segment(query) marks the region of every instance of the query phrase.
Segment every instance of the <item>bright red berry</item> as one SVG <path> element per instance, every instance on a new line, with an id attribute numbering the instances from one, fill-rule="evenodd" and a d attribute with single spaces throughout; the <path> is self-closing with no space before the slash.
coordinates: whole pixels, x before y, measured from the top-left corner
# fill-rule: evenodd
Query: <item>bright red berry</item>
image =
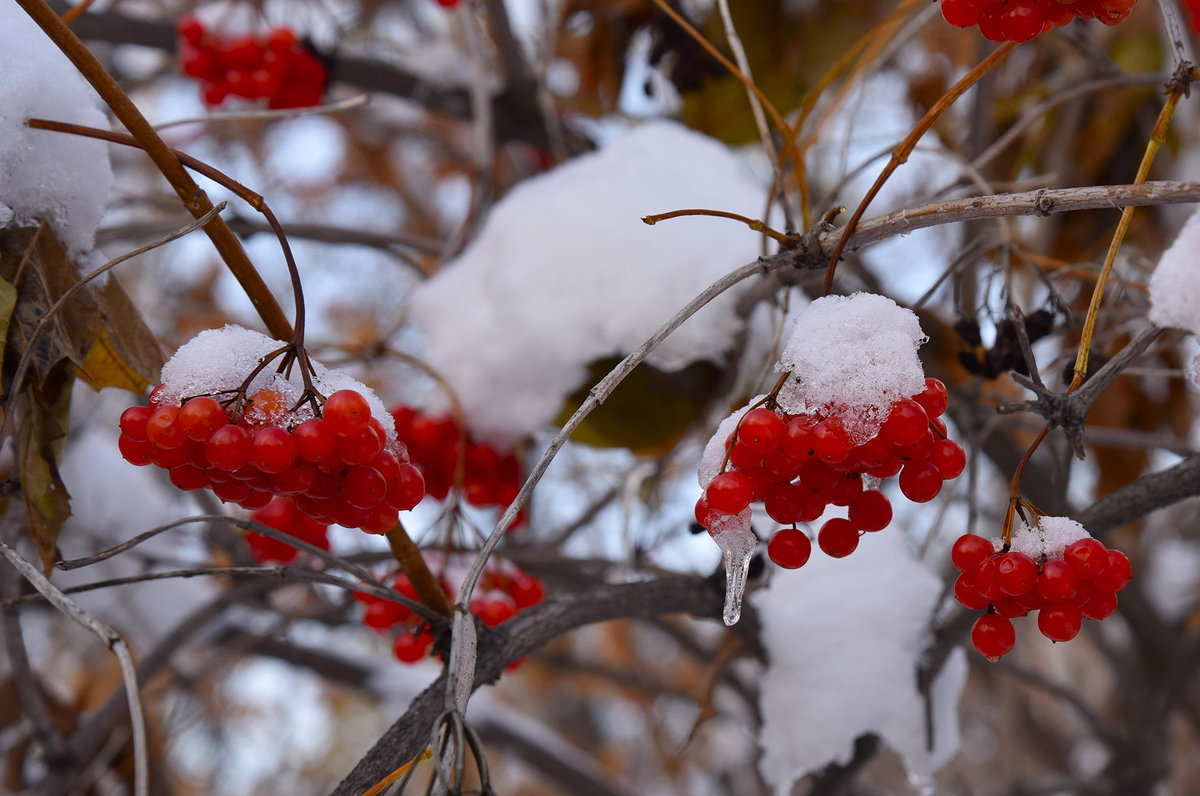
<path id="1" fill-rule="evenodd" d="M 222 470 L 233 471 L 245 466 L 249 460 L 252 449 L 251 435 L 243 427 L 235 425 L 226 425 L 216 430 L 204 444 L 204 452 L 209 462 L 214 466 Z"/>
<path id="2" fill-rule="evenodd" d="M 951 557 L 953 565 L 961 572 L 972 572 L 989 556 L 994 552 L 992 543 L 982 537 L 971 534 L 964 534 L 957 539 L 951 548 Z"/>
<path id="3" fill-rule="evenodd" d="M 859 532 L 849 520 L 842 518 L 832 518 L 824 523 L 818 533 L 818 545 L 826 554 L 834 558 L 842 558 L 848 556 L 857 548 L 859 541 Z"/>
<path id="4" fill-rule="evenodd" d="M 801 567 L 809 560 L 813 546 L 807 535 L 795 528 L 784 528 L 774 534 L 768 544 L 768 555 L 773 562 L 784 569 L 795 569 Z"/>
<path id="5" fill-rule="evenodd" d="M 916 503 L 924 503 L 933 500 L 940 491 L 943 481 L 943 477 L 936 467 L 927 461 L 912 461 L 905 465 L 901 471 L 898 481 L 901 492 L 910 500 Z"/>
<path id="6" fill-rule="evenodd" d="M 928 460 L 937 468 L 943 479 L 948 480 L 955 478 L 960 475 L 965 468 L 966 462 L 965 452 L 959 444 L 949 439 L 937 439 L 929 453 Z"/>
<path id="7" fill-rule="evenodd" d="M 345 389 L 336 391 L 327 398 L 322 410 L 322 416 L 330 430 L 340 437 L 352 437 L 360 434 L 368 427 L 371 417 L 370 407 L 364 396 L 353 390 Z"/>
<path id="8" fill-rule="evenodd" d="M 126 409 L 120 417 L 119 426 L 122 434 L 132 440 L 139 441 L 146 441 L 147 422 L 153 411 L 148 407 L 134 406 Z"/>
<path id="9" fill-rule="evenodd" d="M 995 614 L 985 614 L 975 621 L 971 634 L 972 643 L 976 650 L 994 662 L 1011 650 L 1015 644 L 1015 630 L 1010 620 Z"/>
<path id="10" fill-rule="evenodd" d="M 757 453 L 768 453 L 779 448 L 780 444 L 785 432 L 785 426 L 783 421 L 775 412 L 763 407 L 759 407 L 750 410 L 743 416 L 738 427 L 738 441 Z"/>
<path id="11" fill-rule="evenodd" d="M 1132 571 L 1130 562 L 1126 554 L 1110 548 L 1107 552 L 1108 561 L 1104 571 L 1092 580 L 1097 591 L 1106 591 L 1117 592 L 1124 588 L 1132 578 Z"/>
<path id="12" fill-rule="evenodd" d="M 1039 611 L 1037 620 L 1039 631 L 1052 641 L 1063 642 L 1073 639 L 1078 633 L 1082 624 L 1082 614 L 1079 607 L 1070 603 L 1060 603 L 1053 606 L 1045 608 Z"/>
<path id="13" fill-rule="evenodd" d="M 270 425 L 259 430 L 253 435 L 251 461 L 262 472 L 270 474 L 281 473 L 293 466 L 297 456 L 297 444 L 290 434 L 281 427 Z"/>
<path id="14" fill-rule="evenodd" d="M 862 492 L 849 504 L 848 513 L 849 521 L 859 530 L 873 532 L 882 530 L 890 524 L 893 514 L 890 502 L 884 494 L 876 490 L 867 490 Z"/>
<path id="15" fill-rule="evenodd" d="M 184 430 L 178 423 L 179 407 L 171 405 L 164 405 L 154 410 L 147 419 L 146 428 L 146 438 L 154 446 L 164 449 L 174 449 L 184 444 L 187 440 L 187 436 Z"/>
<path id="16" fill-rule="evenodd" d="M 751 481 L 744 473 L 736 471 L 730 471 L 716 475 L 709 484 L 705 493 L 709 506 L 714 510 L 725 515 L 736 515 L 749 506 L 753 495 L 753 487 Z"/>

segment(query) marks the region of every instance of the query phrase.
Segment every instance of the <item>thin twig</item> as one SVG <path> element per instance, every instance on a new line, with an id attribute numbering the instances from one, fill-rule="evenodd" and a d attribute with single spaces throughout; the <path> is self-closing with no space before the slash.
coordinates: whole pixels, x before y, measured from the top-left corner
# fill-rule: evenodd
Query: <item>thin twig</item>
<path id="1" fill-rule="evenodd" d="M 134 756 L 134 796 L 148 796 L 148 759 L 145 721 L 140 699 L 137 676 L 132 657 L 123 639 L 112 629 L 86 613 L 23 557 L 1 540 L 0 553 L 52 604 L 61 612 L 97 636 L 117 657 L 124 682 L 133 736 Z"/>
<path id="2" fill-rule="evenodd" d="M 250 119 L 255 120 L 265 120 L 289 118 L 312 115 L 327 115 L 366 106 L 370 101 L 370 94 L 359 94 L 336 102 L 300 108 L 274 109 L 257 109 L 217 112 L 210 113 L 203 116 L 182 118 L 156 124 L 154 128 L 160 132 L 173 127 L 197 123 L 236 122 Z"/>

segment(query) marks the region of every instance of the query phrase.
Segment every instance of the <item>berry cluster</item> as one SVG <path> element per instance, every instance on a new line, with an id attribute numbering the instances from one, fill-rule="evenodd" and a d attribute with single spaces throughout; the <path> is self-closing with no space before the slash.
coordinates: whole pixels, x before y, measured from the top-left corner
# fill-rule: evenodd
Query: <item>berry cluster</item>
<path id="1" fill-rule="evenodd" d="M 992 42 L 1010 41 L 1021 42 L 1030 40 L 1047 31 L 1067 24 L 1075 19 L 1096 19 L 1107 25 L 1117 25 L 1128 17 L 1136 0 L 942 0 L 941 8 L 944 19 L 952 25 L 964 28 L 978 26 L 982 35 Z"/>
<path id="2" fill-rule="evenodd" d="M 296 507 L 290 497 L 275 496 L 266 506 L 251 513 L 250 520 L 280 531 L 324 550 L 329 551 L 328 525 L 316 521 Z M 258 533 L 248 532 L 245 539 L 252 555 L 258 563 L 275 562 L 282 564 L 292 564 L 299 552 L 297 548 L 284 542 Z"/>
<path id="3" fill-rule="evenodd" d="M 484 570 L 469 608 L 489 627 L 494 627 L 513 617 L 522 610 L 538 603 L 544 598 L 545 589 L 541 580 L 510 563 L 497 566 L 491 564 Z M 356 593 L 356 597 L 364 606 L 362 621 L 364 625 L 380 633 L 396 632 L 392 652 L 403 663 L 416 663 L 428 654 L 434 639 L 420 617 L 405 606 L 370 594 Z M 405 573 L 398 573 L 393 580 L 393 589 L 415 601 L 419 600 L 415 589 Z M 443 583 L 443 590 L 449 593 L 450 589 Z"/>
<path id="4" fill-rule="evenodd" d="M 264 38 L 245 35 L 225 39 L 207 29 L 197 17 L 187 15 L 178 24 L 180 62 L 183 73 L 201 81 L 203 101 L 210 107 L 220 106 L 229 95 L 254 100 L 266 99 L 271 109 L 307 107 L 320 104 L 329 75 L 324 64 L 286 28 L 274 28 Z"/>
<path id="5" fill-rule="evenodd" d="M 1097 621 L 1110 616 L 1117 608 L 1117 593 L 1131 580 L 1131 563 L 1122 552 L 1108 548 L 1084 532 L 1083 536 L 1065 546 L 1058 556 L 1034 556 L 1002 546 L 998 549 L 989 540 L 969 534 L 960 537 L 952 546 L 952 562 L 961 573 L 953 585 L 956 599 L 969 609 L 988 609 L 974 624 L 971 635 L 974 648 L 994 662 L 1012 649 L 1015 643 L 1015 631 L 1011 620 L 1038 611 L 1037 624 L 1042 634 L 1053 641 L 1069 641 L 1079 632 L 1084 617 Z"/>
<path id="6" fill-rule="evenodd" d="M 757 501 L 763 501 L 766 514 L 786 528 L 777 532 L 768 543 L 768 556 L 781 567 L 798 568 L 808 561 L 811 551 L 811 540 L 794 525 L 819 519 L 829 505 L 848 507 L 848 516 L 826 520 L 817 534 L 817 544 L 826 554 L 840 559 L 856 550 L 861 532 L 879 532 L 891 523 L 892 507 L 884 493 L 864 486 L 864 476 L 881 479 L 899 474 L 899 490 L 912 502 L 930 502 L 940 491 L 943 481 L 959 476 L 965 466 L 964 450 L 946 437 L 946 425 L 940 418 L 947 408 L 948 396 L 944 383 L 930 377 L 923 392 L 895 402 L 875 436 L 855 446 L 838 415 L 801 414 L 789 416 L 780 409 L 754 408 L 743 415 L 734 433 L 726 442 L 727 468 L 712 479 L 696 506 L 696 520 L 710 532 Z"/>
<path id="7" fill-rule="evenodd" d="M 400 405 L 391 410 L 398 440 L 407 446 L 411 462 L 422 470 L 427 494 L 437 500 L 445 499 L 455 481 L 460 446 L 464 443 L 461 429 L 452 417 L 436 417 L 421 413 L 412 407 Z M 506 508 L 518 494 L 521 486 L 521 475 L 519 461 L 513 452 L 502 452 L 490 445 L 473 439 L 468 435 L 465 440 L 462 482 L 464 500 L 473 506 Z"/>
<path id="8" fill-rule="evenodd" d="M 331 523 L 381 534 L 395 526 L 399 511 L 413 508 L 425 495 L 421 471 L 405 460 L 402 445 L 387 442 L 387 432 L 378 418 L 372 417 L 369 403 L 357 390 L 336 390 L 324 401 L 321 416 L 304 419 L 290 411 L 279 392 L 262 388 L 244 401 L 224 405 L 211 396 L 196 396 L 176 404 L 163 400 L 163 385 L 152 392 L 148 407 L 136 406 L 125 410 L 120 419 L 119 449 L 126 460 L 138 466 L 153 465 L 169 470 L 171 482 L 184 491 L 208 488 L 221 499 L 255 511 L 268 506 L 273 496 L 289 496 L 296 507 L 318 523 Z"/>

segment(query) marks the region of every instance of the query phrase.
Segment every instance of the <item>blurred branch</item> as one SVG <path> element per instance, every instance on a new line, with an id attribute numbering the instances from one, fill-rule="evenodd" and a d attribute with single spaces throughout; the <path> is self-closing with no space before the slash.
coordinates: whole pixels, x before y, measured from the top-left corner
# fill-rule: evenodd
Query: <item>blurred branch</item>
<path id="1" fill-rule="evenodd" d="M 331 80 L 343 82 L 364 91 L 395 96 L 418 103 L 430 111 L 466 121 L 471 119 L 471 98 L 468 89 L 425 80 L 417 73 L 384 61 L 335 52 L 320 54 L 329 61 Z M 118 44 L 132 44 L 173 53 L 178 50 L 174 22 L 145 19 L 114 11 L 86 12 L 73 23 L 72 28 L 80 39 Z M 506 89 L 492 96 L 495 135 L 500 142 L 521 141 L 546 149 L 551 145 L 540 112 L 532 114 L 523 93 Z M 563 130 L 567 151 L 576 154 L 592 149 L 592 144 L 584 133 L 567 128 Z M 49 4 L 59 12 L 67 10 L 67 3 L 55 0 Z"/>
<path id="2" fill-rule="evenodd" d="M 510 663 L 533 652 L 554 638 L 584 625 L 614 619 L 688 613 L 701 618 L 715 619 L 721 616 L 724 603 L 723 589 L 719 579 L 694 576 L 669 576 L 645 582 L 609 584 L 552 597 L 524 611 L 497 628 L 489 629 L 477 622 L 478 652 L 474 688 L 496 681 Z M 334 790 L 335 796 L 356 796 L 389 773 L 397 760 L 411 759 L 428 746 L 431 728 L 443 709 L 447 677 L 444 670 L 440 677 L 410 703 L 405 713 L 384 734 Z M 748 605 L 739 624 L 733 629 L 752 650 L 761 656 L 756 615 Z"/>
<path id="3" fill-rule="evenodd" d="M 18 553 L 0 540 L 0 551 L 13 567 L 59 611 L 98 637 L 116 657 L 120 666 L 133 737 L 134 757 L 134 796 L 147 796 L 149 784 L 148 757 L 145 721 L 142 708 L 137 676 L 131 654 L 123 639 L 114 630 L 85 612 Z"/>
<path id="4" fill-rule="evenodd" d="M 1192 455 L 1172 467 L 1143 477 L 1095 502 L 1092 506 L 1077 514 L 1075 519 L 1093 535 L 1099 538 L 1120 526 L 1185 499 L 1200 495 L 1200 455 Z"/>

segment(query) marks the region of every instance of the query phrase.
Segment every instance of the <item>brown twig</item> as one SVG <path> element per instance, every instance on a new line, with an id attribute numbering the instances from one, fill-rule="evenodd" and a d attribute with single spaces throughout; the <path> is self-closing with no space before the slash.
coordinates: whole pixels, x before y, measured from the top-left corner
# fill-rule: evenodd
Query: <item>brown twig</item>
<path id="1" fill-rule="evenodd" d="M 180 160 L 161 138 L 120 86 L 82 42 L 44 0 L 15 0 L 74 65 L 93 87 L 175 190 L 184 206 L 193 217 L 200 218 L 213 209 L 213 203 L 187 172 Z M 218 214 L 204 228 L 226 265 L 242 287 L 271 334 L 282 340 L 291 340 L 293 329 L 233 232 Z"/>

